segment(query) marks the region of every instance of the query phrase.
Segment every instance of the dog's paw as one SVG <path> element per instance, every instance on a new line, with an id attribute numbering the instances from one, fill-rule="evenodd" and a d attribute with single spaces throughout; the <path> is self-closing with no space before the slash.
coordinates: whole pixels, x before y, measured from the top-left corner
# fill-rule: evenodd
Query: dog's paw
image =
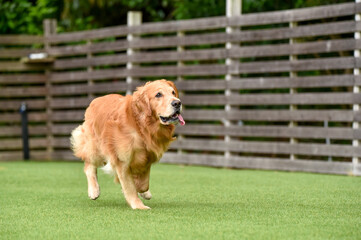
<path id="1" fill-rule="evenodd" d="M 145 205 L 142 206 L 138 208 L 135 209 L 146 210 L 150 210 L 151 208 Z"/>
<path id="2" fill-rule="evenodd" d="M 140 201 L 136 201 L 130 204 L 131 208 L 134 209 L 148 210 L 152 209 L 149 207 L 144 205 L 140 199 L 137 199 Z"/>
<path id="3" fill-rule="evenodd" d="M 95 200 L 99 197 L 100 193 L 100 189 L 99 188 L 95 189 L 89 188 L 88 191 L 88 195 L 91 200 Z"/>
<path id="4" fill-rule="evenodd" d="M 151 208 L 145 205 L 141 205 L 143 206 L 132 207 L 132 209 L 133 209 L 136 210 L 134 209 L 146 210 L 150 210 Z"/>
<path id="5" fill-rule="evenodd" d="M 152 195 L 150 191 L 149 190 L 143 193 L 139 193 L 139 194 L 142 198 L 146 200 L 150 200 L 152 197 Z"/>

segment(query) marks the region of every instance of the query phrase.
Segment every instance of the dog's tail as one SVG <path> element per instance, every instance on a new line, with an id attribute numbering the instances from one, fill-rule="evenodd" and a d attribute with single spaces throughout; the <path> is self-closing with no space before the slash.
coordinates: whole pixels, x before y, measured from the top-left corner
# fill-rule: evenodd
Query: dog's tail
<path id="1" fill-rule="evenodd" d="M 105 173 L 111 175 L 115 175 L 115 171 L 112 167 L 110 163 L 111 162 L 107 162 L 107 164 L 101 168 L 104 172 Z"/>
<path id="2" fill-rule="evenodd" d="M 86 152 L 85 154 L 84 149 L 86 142 L 86 140 L 84 134 L 84 130 L 82 125 L 80 125 L 72 131 L 70 140 L 71 144 L 71 148 L 73 151 L 75 156 L 76 156 L 83 159 L 86 157 Z"/>
<path id="3" fill-rule="evenodd" d="M 108 163 L 103 167 L 101 169 L 105 172 L 103 173 L 110 174 L 108 175 L 114 176 L 114 182 L 116 183 L 120 183 L 118 176 L 116 172 L 112 166 L 110 162 L 106 162 Z"/>

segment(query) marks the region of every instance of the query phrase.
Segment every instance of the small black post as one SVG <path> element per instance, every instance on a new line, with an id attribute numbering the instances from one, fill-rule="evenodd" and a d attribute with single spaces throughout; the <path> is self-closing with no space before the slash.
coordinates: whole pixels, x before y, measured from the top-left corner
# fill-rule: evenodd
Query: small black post
<path id="1" fill-rule="evenodd" d="M 20 109 L 21 119 L 22 129 L 22 133 L 23 151 L 23 156 L 24 160 L 29 160 L 30 156 L 29 155 L 29 140 L 28 127 L 27 110 L 27 106 L 25 102 L 22 102 Z"/>

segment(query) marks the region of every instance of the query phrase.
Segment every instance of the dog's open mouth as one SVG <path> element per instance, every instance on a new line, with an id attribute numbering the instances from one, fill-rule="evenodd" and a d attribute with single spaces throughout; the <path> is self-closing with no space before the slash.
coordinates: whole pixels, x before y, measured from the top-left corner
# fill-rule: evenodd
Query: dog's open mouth
<path id="1" fill-rule="evenodd" d="M 185 122 L 179 111 L 176 111 L 175 113 L 168 117 L 166 117 L 160 116 L 160 118 L 162 122 L 168 124 L 166 123 L 170 124 L 175 123 L 180 123 L 181 125 L 185 125 Z"/>

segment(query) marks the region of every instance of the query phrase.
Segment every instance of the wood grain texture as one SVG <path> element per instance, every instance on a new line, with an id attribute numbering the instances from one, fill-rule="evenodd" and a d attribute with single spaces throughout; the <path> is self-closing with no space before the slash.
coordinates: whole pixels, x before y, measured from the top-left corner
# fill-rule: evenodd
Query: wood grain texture
<path id="1" fill-rule="evenodd" d="M 189 124 L 181 128 L 177 128 L 176 133 L 184 135 L 197 136 L 223 136 L 228 135 L 234 137 L 264 137 L 285 138 L 326 139 L 324 138 L 339 139 L 361 139 L 361 130 L 349 128 L 340 128 L 334 127 L 330 128 L 318 127 L 293 127 L 291 128 L 287 126 L 229 126 L 227 127 L 223 126 L 200 124 Z"/>
<path id="2" fill-rule="evenodd" d="M 183 103 L 187 105 L 223 105 L 227 103 L 234 105 L 243 105 L 247 106 L 260 105 L 287 105 L 291 104 L 306 105 L 318 104 L 329 105 L 345 104 L 360 103 L 361 101 L 361 97 L 359 94 L 347 93 L 310 93 L 288 94 L 279 94 L 275 93 L 273 94 L 242 94 L 236 95 L 226 96 L 219 94 L 210 95 L 206 94 L 202 95 L 188 95 L 184 100 L 183 98 Z"/>
<path id="3" fill-rule="evenodd" d="M 350 122 L 361 119 L 359 113 L 355 113 L 350 110 L 296 110 L 292 111 L 286 110 L 235 110 L 228 111 L 220 110 L 204 110 L 200 109 L 194 110 L 190 109 L 186 109 L 182 114 L 186 120 L 221 120 L 225 119 L 237 121 L 242 120 L 267 121 L 321 121 Z"/>
<path id="4" fill-rule="evenodd" d="M 3 85 L 9 84 L 13 85 L 15 84 L 19 85 L 28 84 L 33 84 L 46 83 L 44 82 L 48 79 L 47 78 L 44 74 L 33 73 L 35 74 L 29 73 L 24 74 L 22 73 L 13 73 L 11 74 L 0 74 L 0 84 L 5 84 Z"/>
<path id="5" fill-rule="evenodd" d="M 160 162 L 167 163 L 186 164 L 219 167 L 240 168 L 257 169 L 274 170 L 295 171 L 336 174 L 352 174 L 353 166 L 351 163 L 343 162 L 332 162 L 309 160 L 295 160 L 291 161 L 287 159 L 275 159 L 256 157 L 248 157 L 234 156 L 227 159 L 223 156 L 218 156 L 207 154 L 191 154 L 189 153 L 185 154 L 165 153 Z"/>
<path id="6" fill-rule="evenodd" d="M 220 140 L 211 140 L 207 139 L 203 140 L 195 139 L 188 139 L 184 140 L 179 140 L 171 144 L 171 149 L 178 149 L 204 151 L 217 151 L 221 152 L 226 151 L 234 152 L 253 153 L 276 154 L 292 154 L 320 156 L 341 156 L 346 157 L 361 156 L 361 149 L 347 145 L 338 145 L 334 144 L 330 145 L 322 144 L 314 144 L 316 143 L 308 144 L 304 143 L 292 144 L 283 142 L 272 142 L 250 141 L 233 141 L 227 142 Z"/>
<path id="7" fill-rule="evenodd" d="M 22 151 L 18 150 L 14 150 L 16 151 L 0 151 L 0 161 L 18 161 L 23 159 L 23 155 Z M 30 153 L 30 158 L 34 160 L 44 160 L 46 157 L 46 151 L 40 150 L 32 150 Z"/>

